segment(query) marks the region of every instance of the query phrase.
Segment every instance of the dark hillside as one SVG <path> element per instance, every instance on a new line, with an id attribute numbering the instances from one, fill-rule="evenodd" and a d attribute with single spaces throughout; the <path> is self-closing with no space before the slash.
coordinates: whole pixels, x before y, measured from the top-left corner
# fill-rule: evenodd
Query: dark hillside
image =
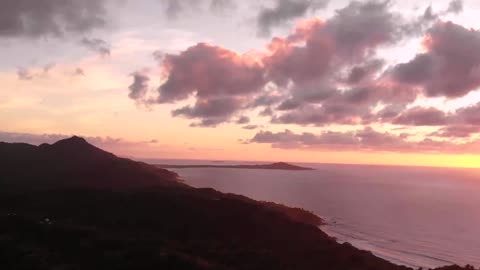
<path id="1" fill-rule="evenodd" d="M 117 157 L 90 144 L 83 139 L 78 137 L 71 138 L 59 141 L 53 145 L 43 144 L 37 147 L 25 144 L 14 144 L 0 143 L 0 164 L 2 164 L 2 171 L 0 175 L 0 185 L 12 189 L 17 189 L 21 191 L 44 189 L 74 187 L 83 187 L 117 189 L 171 185 L 176 186 L 181 185 L 177 180 L 177 175 L 172 172 L 127 159 Z"/>

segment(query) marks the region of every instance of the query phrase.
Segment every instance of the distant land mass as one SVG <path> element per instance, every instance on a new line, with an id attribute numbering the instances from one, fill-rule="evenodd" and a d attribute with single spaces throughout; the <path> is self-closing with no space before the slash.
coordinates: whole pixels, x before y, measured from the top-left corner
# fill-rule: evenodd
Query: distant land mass
<path id="1" fill-rule="evenodd" d="M 278 162 L 276 163 L 267 164 L 249 165 L 186 165 L 164 164 L 156 164 L 157 167 L 167 169 L 195 168 L 225 168 L 248 169 L 256 169 L 279 170 L 315 170 L 312 168 L 303 167 L 283 162 Z"/>
<path id="2" fill-rule="evenodd" d="M 86 269 L 97 270 L 142 270 L 165 269 L 200 270 L 244 270 L 289 269 L 302 270 L 319 269 L 342 270 L 414 270 L 407 267 L 397 265 L 375 256 L 371 252 L 360 250 L 347 243 L 340 244 L 319 229 L 322 219 L 308 211 L 273 203 L 256 201 L 243 196 L 222 193 L 209 188 L 194 188 L 180 182 L 176 173 L 144 163 L 118 157 L 96 147 L 78 136 L 55 143 L 39 145 L 0 143 L 0 269 L 44 270 L 49 269 L 76 270 Z M 471 267 L 448 266 L 436 270 L 471 270 Z"/>

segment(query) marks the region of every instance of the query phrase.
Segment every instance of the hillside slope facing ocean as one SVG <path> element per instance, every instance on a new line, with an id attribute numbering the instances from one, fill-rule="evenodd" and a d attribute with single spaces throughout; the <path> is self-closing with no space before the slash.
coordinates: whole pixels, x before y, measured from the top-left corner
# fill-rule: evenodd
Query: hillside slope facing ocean
<path id="1" fill-rule="evenodd" d="M 111 188 L 115 189 L 156 186 L 176 186 L 181 185 L 177 180 L 177 174 L 170 171 L 155 168 L 143 163 L 117 157 L 90 144 L 82 138 L 72 136 L 72 138 L 59 141 L 53 144 L 44 144 L 37 146 L 19 143 L 18 144 L 0 143 L 0 164 L 2 164 L 2 172 L 0 176 L 0 184 L 9 186 L 9 188 L 34 189 L 71 187 Z"/>
<path id="2" fill-rule="evenodd" d="M 363 269 L 406 270 L 410 268 L 395 265 L 376 257 L 369 252 L 359 250 L 348 244 L 339 244 L 317 228 L 318 220 L 305 218 L 309 214 L 301 210 L 258 202 L 238 195 L 225 194 L 209 189 L 196 189 L 177 182 L 176 174 L 147 164 L 119 158 L 90 145 L 82 139 L 74 137 L 51 145 L 34 146 L 23 144 L 0 144 L 1 178 L 0 217 L 0 265 L 5 269 L 242 269 Z M 447 269 L 461 269 L 453 266 Z"/>

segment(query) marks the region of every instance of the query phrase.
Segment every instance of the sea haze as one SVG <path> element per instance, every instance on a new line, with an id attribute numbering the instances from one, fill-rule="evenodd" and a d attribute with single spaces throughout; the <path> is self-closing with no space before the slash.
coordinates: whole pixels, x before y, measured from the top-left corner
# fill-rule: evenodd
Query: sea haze
<path id="1" fill-rule="evenodd" d="M 307 209 L 324 218 L 329 223 L 321 229 L 342 242 L 347 241 L 357 247 L 371 251 L 375 254 L 396 263 L 414 267 L 435 267 L 452 264 L 480 266 L 480 170 L 408 167 L 298 164 L 303 166 L 314 167 L 315 171 L 290 171 L 202 168 L 174 169 L 188 184 L 197 187 L 211 187 L 223 192 L 240 194 L 256 199 L 276 202 Z M 196 164 L 192 161 L 176 162 L 176 164 Z"/>

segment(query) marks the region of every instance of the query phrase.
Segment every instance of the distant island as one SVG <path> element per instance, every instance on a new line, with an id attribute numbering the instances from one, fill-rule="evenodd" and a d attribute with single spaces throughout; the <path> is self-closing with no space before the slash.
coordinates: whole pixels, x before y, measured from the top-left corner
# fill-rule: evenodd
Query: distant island
<path id="1" fill-rule="evenodd" d="M 293 170 L 297 171 L 306 170 L 315 170 L 312 168 L 298 166 L 283 162 L 278 162 L 276 163 L 267 164 L 249 165 L 178 165 L 160 164 L 156 164 L 157 168 L 169 169 L 173 169 L 178 168 L 176 169 L 187 168 L 225 168 L 248 169 L 257 169 L 280 170 Z"/>

